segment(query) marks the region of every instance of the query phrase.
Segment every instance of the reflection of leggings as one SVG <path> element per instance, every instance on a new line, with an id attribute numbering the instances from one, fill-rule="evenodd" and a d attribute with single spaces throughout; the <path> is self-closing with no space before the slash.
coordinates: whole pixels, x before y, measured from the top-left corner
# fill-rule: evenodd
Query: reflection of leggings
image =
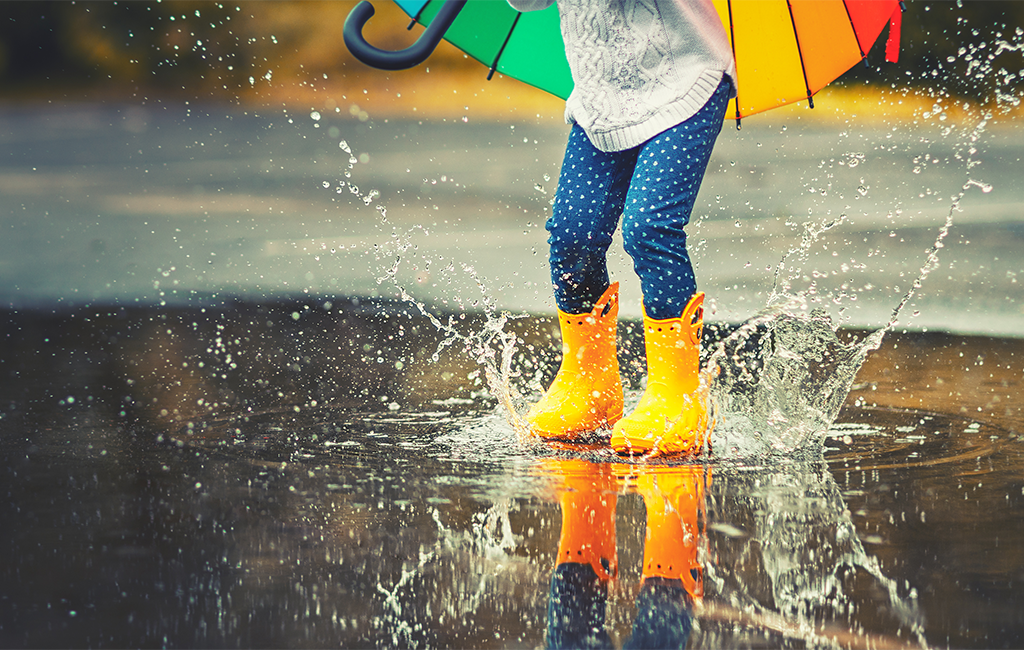
<path id="1" fill-rule="evenodd" d="M 551 216 L 546 225 L 549 234 L 551 274 L 558 308 L 574 315 L 588 311 L 609 285 L 606 257 L 620 214 L 623 218 L 624 248 L 632 258 L 641 284 L 647 314 L 654 319 L 678 318 L 697 288 L 683 230 L 688 223 L 715 140 L 720 132 L 732 86 L 725 77 L 711 98 L 694 116 L 635 148 L 609 153 L 597 150 L 577 124 L 570 133 Z"/>
<path id="2" fill-rule="evenodd" d="M 553 650 L 611 648 L 611 641 L 605 627 L 608 582 L 600 580 L 589 564 L 565 563 L 559 565 L 553 573 L 548 611 L 547 647 Z M 637 614 L 630 639 L 624 644 L 624 650 L 639 649 L 685 648 L 692 628 L 691 613 L 692 600 L 680 580 L 653 577 L 645 579 L 637 599 Z"/>

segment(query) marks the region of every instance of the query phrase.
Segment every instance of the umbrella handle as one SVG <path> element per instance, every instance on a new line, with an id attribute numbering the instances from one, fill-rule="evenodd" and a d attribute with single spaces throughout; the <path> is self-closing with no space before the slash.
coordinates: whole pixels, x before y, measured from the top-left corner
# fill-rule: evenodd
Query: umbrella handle
<path id="1" fill-rule="evenodd" d="M 447 0 L 438 12 L 436 16 L 414 44 L 405 49 L 397 51 L 382 50 L 368 43 L 362 33 L 363 26 L 376 12 L 370 2 L 363 0 L 357 4 L 346 19 L 343 30 L 343 39 L 350 52 L 360 61 L 370 66 L 385 70 L 399 70 L 411 68 L 425 61 L 433 52 L 456 17 L 465 4 L 467 0 Z"/>

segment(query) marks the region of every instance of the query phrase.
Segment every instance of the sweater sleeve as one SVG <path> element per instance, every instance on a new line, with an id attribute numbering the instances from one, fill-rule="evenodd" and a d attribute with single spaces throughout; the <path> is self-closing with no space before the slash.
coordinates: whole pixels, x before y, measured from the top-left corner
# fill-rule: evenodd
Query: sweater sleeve
<path id="1" fill-rule="evenodd" d="M 555 0 L 508 0 L 508 3 L 515 9 L 522 12 L 542 10 L 554 4 Z"/>

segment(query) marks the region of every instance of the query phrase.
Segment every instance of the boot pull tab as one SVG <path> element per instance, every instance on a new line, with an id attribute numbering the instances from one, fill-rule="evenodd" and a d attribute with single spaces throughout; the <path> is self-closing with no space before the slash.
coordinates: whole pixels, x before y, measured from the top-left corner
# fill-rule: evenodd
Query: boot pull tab
<path id="1" fill-rule="evenodd" d="M 692 343 L 699 346 L 701 339 L 703 320 L 703 304 L 705 296 L 704 292 L 698 292 L 691 298 L 684 311 L 681 317 L 682 322 L 688 325 L 687 329 L 691 344 Z"/>
<path id="2" fill-rule="evenodd" d="M 606 316 L 614 307 L 618 299 L 619 282 L 612 282 L 595 304 L 591 313 L 596 318 L 600 318 Z"/>

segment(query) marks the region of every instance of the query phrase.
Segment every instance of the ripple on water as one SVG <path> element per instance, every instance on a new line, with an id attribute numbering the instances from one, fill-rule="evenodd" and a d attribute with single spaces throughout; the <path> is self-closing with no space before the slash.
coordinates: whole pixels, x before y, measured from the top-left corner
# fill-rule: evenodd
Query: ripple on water
<path id="1" fill-rule="evenodd" d="M 842 412 L 842 421 L 833 426 L 826 441 L 826 456 L 835 471 L 847 469 L 869 470 L 921 468 L 954 465 L 975 464 L 1000 452 L 1017 440 L 1013 433 L 994 425 L 961 416 L 919 410 L 878 407 L 849 407 Z"/>

